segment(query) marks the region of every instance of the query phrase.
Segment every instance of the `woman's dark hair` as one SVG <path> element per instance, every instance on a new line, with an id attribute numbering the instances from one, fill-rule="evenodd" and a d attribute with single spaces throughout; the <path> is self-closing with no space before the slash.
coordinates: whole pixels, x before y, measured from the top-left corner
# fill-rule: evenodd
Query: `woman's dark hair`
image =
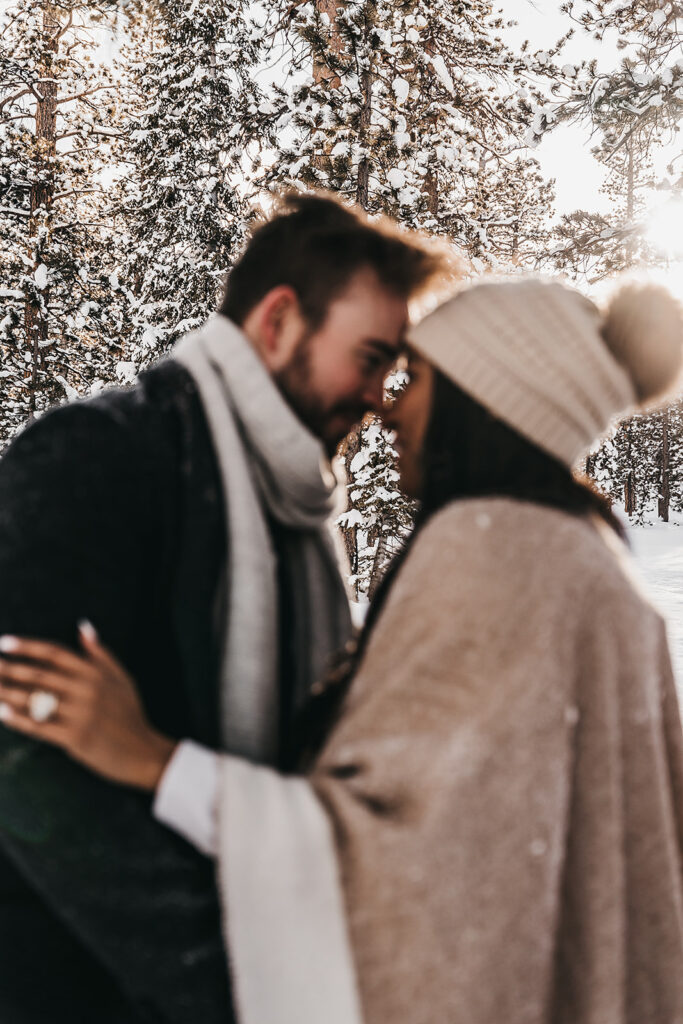
<path id="1" fill-rule="evenodd" d="M 579 515 L 592 512 L 600 516 L 621 536 L 623 532 L 622 526 L 612 512 L 609 501 L 586 480 L 578 479 L 569 468 L 499 419 L 442 373 L 436 370 L 430 421 L 424 446 L 423 489 L 419 522 L 423 521 L 451 501 L 462 498 L 501 496 L 536 503 Z"/>
<path id="2" fill-rule="evenodd" d="M 609 500 L 586 478 L 579 478 L 566 466 L 495 416 L 441 372 L 435 369 L 432 409 L 424 445 L 422 496 L 413 534 L 390 567 L 377 592 L 368 614 L 362 640 L 363 647 L 378 615 L 394 576 L 419 532 L 434 513 L 453 501 L 466 498 L 505 497 L 558 509 L 579 516 L 591 513 L 598 515 L 623 539 L 625 535 L 624 528 L 613 512 Z"/>
<path id="3" fill-rule="evenodd" d="M 413 533 L 401 552 L 397 555 L 377 591 L 368 613 L 365 626 L 353 655 L 330 679 L 317 701 L 313 701 L 300 731 L 309 760 L 319 750 L 335 719 L 357 664 L 365 648 L 394 579 L 417 536 L 434 514 L 453 501 L 469 498 L 504 497 L 554 508 L 579 516 L 596 513 L 620 536 L 624 536 L 623 527 L 613 513 L 609 501 L 587 481 L 577 479 L 568 468 L 489 412 L 486 408 L 437 370 L 435 376 L 431 414 L 424 446 L 422 498 Z"/>

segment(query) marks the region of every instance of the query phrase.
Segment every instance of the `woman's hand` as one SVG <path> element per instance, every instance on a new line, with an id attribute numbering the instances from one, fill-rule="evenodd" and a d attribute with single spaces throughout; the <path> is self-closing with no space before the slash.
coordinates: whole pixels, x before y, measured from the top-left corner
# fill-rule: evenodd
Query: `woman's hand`
<path id="1" fill-rule="evenodd" d="M 115 657 L 102 646 L 94 629 L 89 623 L 80 623 L 79 635 L 84 654 L 80 655 L 58 644 L 7 636 L 0 638 L 0 718 L 5 725 L 34 738 L 60 747 L 73 758 L 109 780 L 151 791 L 155 790 L 176 744 L 154 729 L 148 722 L 133 681 Z"/>

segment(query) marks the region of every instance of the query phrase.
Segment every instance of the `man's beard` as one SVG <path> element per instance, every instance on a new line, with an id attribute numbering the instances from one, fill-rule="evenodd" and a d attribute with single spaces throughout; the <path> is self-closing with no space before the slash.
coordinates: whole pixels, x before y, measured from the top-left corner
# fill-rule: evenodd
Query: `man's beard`
<path id="1" fill-rule="evenodd" d="M 281 370 L 273 374 L 274 381 L 290 406 L 300 420 L 312 433 L 322 441 L 329 457 L 333 457 L 341 441 L 349 431 L 352 425 L 362 419 L 365 410 L 355 403 L 341 402 L 330 405 L 326 404 L 320 395 L 314 391 L 311 382 L 310 353 L 311 334 L 306 334 L 300 339 L 288 364 Z M 343 428 L 334 429 L 334 423 L 340 419 L 347 425 Z"/>

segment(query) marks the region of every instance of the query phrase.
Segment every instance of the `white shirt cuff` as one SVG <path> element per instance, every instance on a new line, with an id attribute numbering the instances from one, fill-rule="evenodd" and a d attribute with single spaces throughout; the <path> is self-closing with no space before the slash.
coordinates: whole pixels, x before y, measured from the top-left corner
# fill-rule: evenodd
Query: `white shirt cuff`
<path id="1" fill-rule="evenodd" d="M 156 819 L 181 835 L 205 855 L 216 858 L 218 852 L 218 834 L 217 811 L 219 772 L 219 755 L 212 751 L 189 740 L 184 740 L 178 744 L 158 784 L 153 805 L 153 812 Z"/>

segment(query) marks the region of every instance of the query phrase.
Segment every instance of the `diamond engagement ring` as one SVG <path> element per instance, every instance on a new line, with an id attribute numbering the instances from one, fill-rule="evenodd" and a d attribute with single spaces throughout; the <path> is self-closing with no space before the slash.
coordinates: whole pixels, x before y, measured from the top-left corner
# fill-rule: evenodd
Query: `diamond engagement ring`
<path id="1" fill-rule="evenodd" d="M 57 697 L 52 693 L 40 690 L 36 690 L 30 694 L 28 701 L 28 712 L 31 719 L 39 724 L 47 721 L 54 717 L 58 709 L 59 701 Z"/>

